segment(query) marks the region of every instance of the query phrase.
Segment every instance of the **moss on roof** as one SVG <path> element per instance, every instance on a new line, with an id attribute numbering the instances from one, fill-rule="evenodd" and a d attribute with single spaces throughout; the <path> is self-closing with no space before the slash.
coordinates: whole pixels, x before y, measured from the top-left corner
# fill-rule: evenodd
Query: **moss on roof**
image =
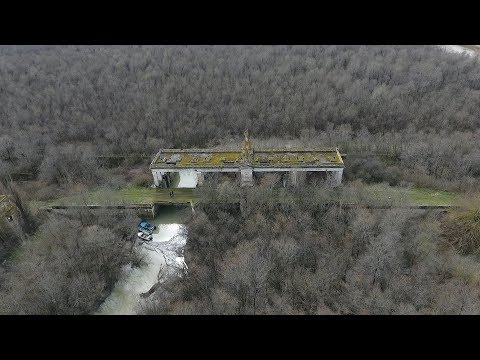
<path id="1" fill-rule="evenodd" d="M 254 151 L 253 156 L 251 161 L 245 161 L 241 151 L 224 151 L 193 149 L 165 149 L 160 151 L 155 157 L 150 166 L 151 169 L 160 168 L 185 168 L 208 167 L 234 167 L 246 165 L 256 167 L 343 167 L 343 161 L 340 155 L 337 148 L 327 148 L 323 149 L 270 149 Z"/>

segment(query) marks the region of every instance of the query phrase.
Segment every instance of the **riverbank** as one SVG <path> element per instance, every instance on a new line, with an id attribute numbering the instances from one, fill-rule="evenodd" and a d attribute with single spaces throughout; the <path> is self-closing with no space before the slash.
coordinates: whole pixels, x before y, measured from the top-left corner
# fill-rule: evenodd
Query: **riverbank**
<path id="1" fill-rule="evenodd" d="M 186 232 L 183 224 L 190 209 L 172 206 L 161 206 L 152 222 L 157 227 L 152 234 L 153 240 L 147 243 L 139 242 L 136 249 L 143 255 L 143 265 L 136 268 L 129 265 L 123 267 L 121 276 L 110 295 L 100 307 L 96 314 L 103 315 L 130 315 L 137 314 L 146 301 L 149 293 L 156 284 L 160 283 L 173 276 L 181 276 L 187 269 L 183 254 L 186 241 Z M 173 190 L 176 194 L 192 192 L 188 187 L 196 186 L 196 177 L 194 173 L 181 175 L 175 189 L 164 189 L 169 191 Z M 143 189 L 152 190 L 158 194 L 157 189 Z"/>
<path id="2" fill-rule="evenodd" d="M 186 243 L 186 237 L 184 233 L 184 227 L 181 223 L 184 219 L 184 209 L 176 209 L 172 207 L 163 209 L 152 222 L 158 227 L 153 234 L 153 241 L 146 243 L 138 243 L 137 250 L 143 255 L 143 265 L 136 268 L 129 265 L 123 267 L 121 276 L 110 295 L 100 307 L 96 314 L 103 315 L 132 315 L 138 313 L 145 301 L 142 295 L 148 292 L 157 282 L 161 282 L 171 276 L 181 275 L 184 267 L 183 250 Z"/>

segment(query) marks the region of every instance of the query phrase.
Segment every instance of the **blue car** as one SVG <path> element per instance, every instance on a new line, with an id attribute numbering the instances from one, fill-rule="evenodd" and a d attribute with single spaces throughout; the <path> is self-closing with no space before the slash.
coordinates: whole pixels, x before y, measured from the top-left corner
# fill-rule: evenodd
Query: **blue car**
<path id="1" fill-rule="evenodd" d="M 148 221 L 142 220 L 139 225 L 139 229 L 144 229 L 150 231 L 152 231 L 156 229 L 156 226 L 147 222 Z"/>

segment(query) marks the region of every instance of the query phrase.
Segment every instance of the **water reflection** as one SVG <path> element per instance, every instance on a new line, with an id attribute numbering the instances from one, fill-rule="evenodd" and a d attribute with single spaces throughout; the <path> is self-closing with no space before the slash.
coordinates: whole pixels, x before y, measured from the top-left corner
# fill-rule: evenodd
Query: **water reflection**
<path id="1" fill-rule="evenodd" d="M 136 314 L 144 299 L 139 295 L 146 292 L 156 283 L 159 271 L 162 267 L 170 277 L 180 271 L 179 269 L 186 268 L 183 256 L 183 248 L 186 242 L 184 234 L 183 220 L 186 209 L 166 205 L 159 210 L 155 219 L 150 221 L 158 227 L 153 233 L 153 238 L 151 242 L 140 245 L 138 249 L 144 256 L 145 264 L 139 268 L 133 268 L 129 265 L 122 268 L 122 273 L 111 294 L 100 307 L 97 314 L 108 315 L 123 315 Z M 189 187 L 197 181 L 194 173 L 181 174 L 178 186 Z"/>

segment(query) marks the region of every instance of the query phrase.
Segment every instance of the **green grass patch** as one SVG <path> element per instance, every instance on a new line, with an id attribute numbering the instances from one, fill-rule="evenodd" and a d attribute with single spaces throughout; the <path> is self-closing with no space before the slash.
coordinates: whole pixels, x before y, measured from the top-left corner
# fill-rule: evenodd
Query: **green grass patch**
<path id="1" fill-rule="evenodd" d="M 43 206 L 78 205 L 121 205 L 134 204 L 171 203 L 188 203 L 194 200 L 193 189 L 187 188 L 171 188 L 161 189 L 137 187 L 128 187 L 116 190 L 106 189 L 99 189 L 92 191 L 65 197 L 49 201 L 35 202 L 34 206 L 38 208 Z M 170 197 L 170 191 L 174 191 L 174 196 Z"/>
<path id="2" fill-rule="evenodd" d="M 156 203 L 163 202 L 167 203 L 172 202 L 176 203 L 181 202 L 189 202 L 194 200 L 193 189 L 187 188 L 173 188 L 159 189 L 147 188 L 129 187 L 117 191 L 115 195 L 124 200 L 130 203 L 140 204 L 147 203 Z M 170 198 L 170 191 L 174 191 L 174 196 Z"/>
<path id="3" fill-rule="evenodd" d="M 356 191 L 352 192 L 345 189 L 343 195 L 343 201 L 362 204 L 370 204 L 398 206 L 445 206 L 454 205 L 461 196 L 461 193 L 432 189 L 431 188 L 390 186 L 386 184 L 365 184 Z"/>
<path id="4" fill-rule="evenodd" d="M 116 190 L 106 189 L 97 189 L 92 191 L 69 196 L 53 200 L 31 203 L 35 208 L 59 205 L 113 205 L 146 204 L 158 203 L 160 204 L 197 202 L 198 198 L 194 194 L 194 189 L 188 188 L 148 188 L 132 186 Z M 392 187 L 378 184 L 376 185 L 367 185 L 362 191 L 362 196 L 358 197 L 357 194 L 351 194 L 345 193 L 343 201 L 356 203 L 371 202 L 376 199 L 382 204 L 399 205 L 453 205 L 460 195 L 459 193 L 438 190 L 426 188 L 412 188 Z M 174 191 L 174 196 L 170 197 L 170 191 Z"/>
<path id="5" fill-rule="evenodd" d="M 410 189 L 410 196 L 415 205 L 453 205 L 460 195 L 459 193 L 450 192 L 448 191 L 438 190 L 426 188 L 419 188 L 415 187 Z"/>

